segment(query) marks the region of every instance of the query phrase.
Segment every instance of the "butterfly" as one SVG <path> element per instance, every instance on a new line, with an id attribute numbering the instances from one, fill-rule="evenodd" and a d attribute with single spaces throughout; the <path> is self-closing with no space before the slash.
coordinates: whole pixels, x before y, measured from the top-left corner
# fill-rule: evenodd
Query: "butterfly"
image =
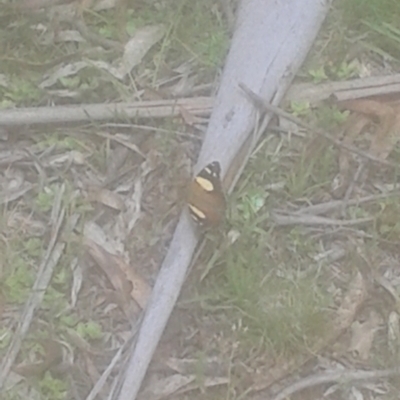
<path id="1" fill-rule="evenodd" d="M 195 177 L 190 185 L 188 197 L 188 206 L 190 215 L 197 225 L 203 228 L 209 228 L 218 225 L 224 218 L 226 206 L 226 201 L 220 176 L 221 168 L 218 161 L 214 161 L 203 168 Z"/>

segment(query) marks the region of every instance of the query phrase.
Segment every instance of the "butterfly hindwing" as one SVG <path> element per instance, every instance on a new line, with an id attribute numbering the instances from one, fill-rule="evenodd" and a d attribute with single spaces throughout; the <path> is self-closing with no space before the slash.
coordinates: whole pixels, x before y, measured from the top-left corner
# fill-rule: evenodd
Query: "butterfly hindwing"
<path id="1" fill-rule="evenodd" d="M 224 216 L 226 204 L 220 176 L 221 170 L 220 165 L 218 161 L 214 161 L 206 166 L 197 174 L 192 183 L 189 192 L 188 205 L 191 217 L 196 223 L 202 227 L 214 226 L 220 223 Z"/>

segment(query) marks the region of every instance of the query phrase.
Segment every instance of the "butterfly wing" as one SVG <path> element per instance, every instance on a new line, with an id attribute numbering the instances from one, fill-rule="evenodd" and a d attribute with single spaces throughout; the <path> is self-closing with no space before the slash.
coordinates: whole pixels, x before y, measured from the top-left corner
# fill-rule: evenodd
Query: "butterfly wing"
<path id="1" fill-rule="evenodd" d="M 219 162 L 214 161 L 201 170 L 197 176 L 194 179 L 190 187 L 188 201 L 189 211 L 194 221 L 201 226 L 214 226 L 219 224 L 223 218 L 226 206 L 226 203 L 221 181 L 220 174 L 221 170 Z"/>

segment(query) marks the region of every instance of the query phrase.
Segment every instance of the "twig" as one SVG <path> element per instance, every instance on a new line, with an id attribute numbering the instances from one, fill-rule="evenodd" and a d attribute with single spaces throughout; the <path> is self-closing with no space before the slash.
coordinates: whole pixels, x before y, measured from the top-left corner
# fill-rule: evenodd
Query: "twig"
<path id="1" fill-rule="evenodd" d="M 21 316 L 20 321 L 7 352 L 0 367 L 0 393 L 5 383 L 8 375 L 21 347 L 22 341 L 26 335 L 33 319 L 34 313 L 41 303 L 48 285 L 51 279 L 53 271 L 59 260 L 65 247 L 66 243 L 63 241 L 58 242 L 65 215 L 65 208 L 61 208 L 63 194 L 65 189 L 65 185 L 62 185 L 56 196 L 52 212 L 53 227 L 49 244 L 39 269 L 36 280 L 32 288 L 30 296 L 26 303 L 24 310 Z M 70 219 L 68 229 L 69 233 L 77 223 L 78 215 Z"/>
<path id="2" fill-rule="evenodd" d="M 335 82 L 330 82 L 322 84 L 302 83 L 292 85 L 285 96 L 286 100 L 293 101 L 307 101 L 314 104 L 333 97 L 338 101 L 353 100 L 373 96 L 400 93 L 400 74 L 378 76 Z"/>
<path id="3" fill-rule="evenodd" d="M 341 142 L 328 133 L 312 126 L 304 122 L 300 119 L 267 102 L 261 97 L 255 93 L 244 84 L 239 82 L 239 86 L 247 96 L 255 105 L 256 107 L 264 112 L 271 112 L 296 124 L 307 130 L 325 138 L 333 144 L 340 148 L 343 148 L 371 161 L 379 164 L 396 168 L 399 166 L 396 164 L 376 157 L 357 148 L 357 147 Z"/>
<path id="4" fill-rule="evenodd" d="M 317 215 L 324 214 L 333 210 L 341 208 L 345 203 L 347 207 L 348 206 L 358 205 L 379 200 L 384 199 L 391 197 L 400 196 L 400 191 L 394 191 L 381 194 L 366 196 L 358 199 L 354 199 L 350 200 L 346 203 L 342 200 L 335 200 L 324 203 L 317 204 L 305 207 L 291 213 L 294 215 L 304 214 L 309 215 Z M 284 210 L 274 210 L 274 212 L 279 213 L 284 213 Z"/>
<path id="5" fill-rule="evenodd" d="M 314 387 L 318 385 L 335 382 L 343 383 L 347 383 L 364 380 L 373 380 L 385 378 L 400 375 L 400 369 L 389 369 L 387 370 L 376 370 L 370 371 L 358 370 L 354 371 L 350 370 L 334 371 L 329 371 L 317 374 L 304 378 L 284 389 L 275 396 L 272 400 L 284 400 L 289 398 L 293 394 L 307 388 Z"/>
<path id="6" fill-rule="evenodd" d="M 128 141 L 123 139 L 117 135 L 112 135 L 106 132 L 96 131 L 95 130 L 94 134 L 100 137 L 107 139 L 111 141 L 114 141 L 134 152 L 135 152 L 145 159 L 146 159 L 146 155 L 134 144 Z"/>
<path id="7" fill-rule="evenodd" d="M 45 124 L 69 122 L 70 123 L 82 122 L 126 120 L 136 118 L 152 118 L 171 117 L 180 115 L 182 107 L 186 111 L 192 114 L 201 116 L 210 114 L 213 104 L 213 98 L 207 97 L 194 97 L 168 100 L 142 101 L 127 103 L 91 104 L 84 104 L 63 106 L 19 108 L 0 111 L 0 126 L 12 126 L 38 124 Z"/>
<path id="8" fill-rule="evenodd" d="M 363 171 L 365 170 L 366 166 L 364 162 L 361 162 L 359 165 L 357 170 L 353 177 L 353 178 L 348 187 L 344 196 L 343 201 L 341 212 L 343 218 L 345 215 L 345 211 L 347 207 L 348 202 L 356 184 L 358 181 Z"/>
<path id="9" fill-rule="evenodd" d="M 282 215 L 276 213 L 272 213 L 271 216 L 275 224 L 279 226 L 296 225 L 303 225 L 314 226 L 318 225 L 331 226 L 352 226 L 367 223 L 372 221 L 375 219 L 370 217 L 366 218 L 362 218 L 353 220 L 341 220 L 333 219 L 311 215 L 303 214 Z"/>

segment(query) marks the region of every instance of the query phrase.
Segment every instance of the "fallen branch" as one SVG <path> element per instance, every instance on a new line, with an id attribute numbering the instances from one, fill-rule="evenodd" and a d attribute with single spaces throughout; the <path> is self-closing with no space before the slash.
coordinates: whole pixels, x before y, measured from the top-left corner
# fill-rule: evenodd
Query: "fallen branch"
<path id="1" fill-rule="evenodd" d="M 213 97 L 194 97 L 168 100 L 142 101 L 127 103 L 93 104 L 23 108 L 4 110 L 0 111 L 0 126 L 9 126 L 39 124 L 45 124 L 88 121 L 123 120 L 127 118 L 160 118 L 180 115 L 180 106 L 194 115 L 207 116 L 211 113 L 214 101 Z M 374 77 L 341 82 L 334 82 L 318 85 L 306 83 L 292 85 L 292 86 L 285 98 L 290 101 L 308 101 L 314 104 L 333 96 L 339 101 L 363 98 L 369 96 L 400 93 L 400 74 L 390 76 Z"/>
<path id="2" fill-rule="evenodd" d="M 220 162 L 224 180 L 228 168 L 238 156 L 243 145 L 248 138 L 258 138 L 254 134 L 258 112 L 242 95 L 236 86 L 241 80 L 245 80 L 248 87 L 259 89 L 265 98 L 275 103 L 279 103 L 290 84 L 294 75 L 304 60 L 329 9 L 330 0 L 306 0 L 275 2 L 266 2 L 262 0 L 242 0 L 239 6 L 237 23 L 230 51 L 228 55 L 218 94 L 195 172 L 199 170 L 209 162 L 216 160 Z M 148 366 L 180 292 L 198 241 L 188 215 L 184 212 L 179 221 L 168 251 L 155 283 L 150 301 L 145 313 L 135 346 L 131 354 L 119 393 L 112 394 L 109 398 L 121 400 L 135 400 Z M 244 157 L 238 166 L 235 172 L 240 171 L 248 158 Z M 265 115 L 261 124 L 261 131 L 269 116 Z"/>
<path id="3" fill-rule="evenodd" d="M 205 116 L 210 114 L 213 106 L 213 99 L 209 97 L 196 97 L 192 98 L 186 98 L 166 100 L 148 101 L 140 101 L 129 103 L 89 104 L 69 105 L 65 106 L 45 107 L 19 108 L 0 111 L 0 126 L 9 126 L 39 124 L 68 123 L 86 122 L 112 120 L 119 120 L 126 121 L 127 119 L 142 118 L 157 118 L 179 116 L 182 109 L 191 114 L 199 116 Z"/>
<path id="4" fill-rule="evenodd" d="M 275 213 L 271 213 L 271 217 L 274 223 L 279 226 L 297 225 L 318 226 L 353 226 L 367 223 L 371 222 L 375 219 L 371 217 L 350 220 L 341 220 L 322 217 L 317 216 L 313 215 L 301 214 L 283 215 Z"/>
<path id="5" fill-rule="evenodd" d="M 314 105 L 333 97 L 337 101 L 353 100 L 368 97 L 400 93 L 400 74 L 363 78 L 346 81 L 332 82 L 321 84 L 304 83 L 294 84 L 288 91 L 285 97 L 285 101 L 307 101 Z"/>
<path id="6" fill-rule="evenodd" d="M 352 206 L 357 206 L 365 203 L 372 202 L 392 197 L 396 197 L 400 195 L 400 191 L 393 191 L 389 192 L 380 194 L 367 196 L 360 198 L 356 199 L 352 199 L 346 202 L 343 200 L 334 200 L 327 202 L 313 205 L 305 207 L 291 213 L 291 215 L 315 215 L 324 214 L 341 208 L 345 206 L 347 207 Z M 272 211 L 277 214 L 288 214 L 283 210 L 276 209 Z"/>

